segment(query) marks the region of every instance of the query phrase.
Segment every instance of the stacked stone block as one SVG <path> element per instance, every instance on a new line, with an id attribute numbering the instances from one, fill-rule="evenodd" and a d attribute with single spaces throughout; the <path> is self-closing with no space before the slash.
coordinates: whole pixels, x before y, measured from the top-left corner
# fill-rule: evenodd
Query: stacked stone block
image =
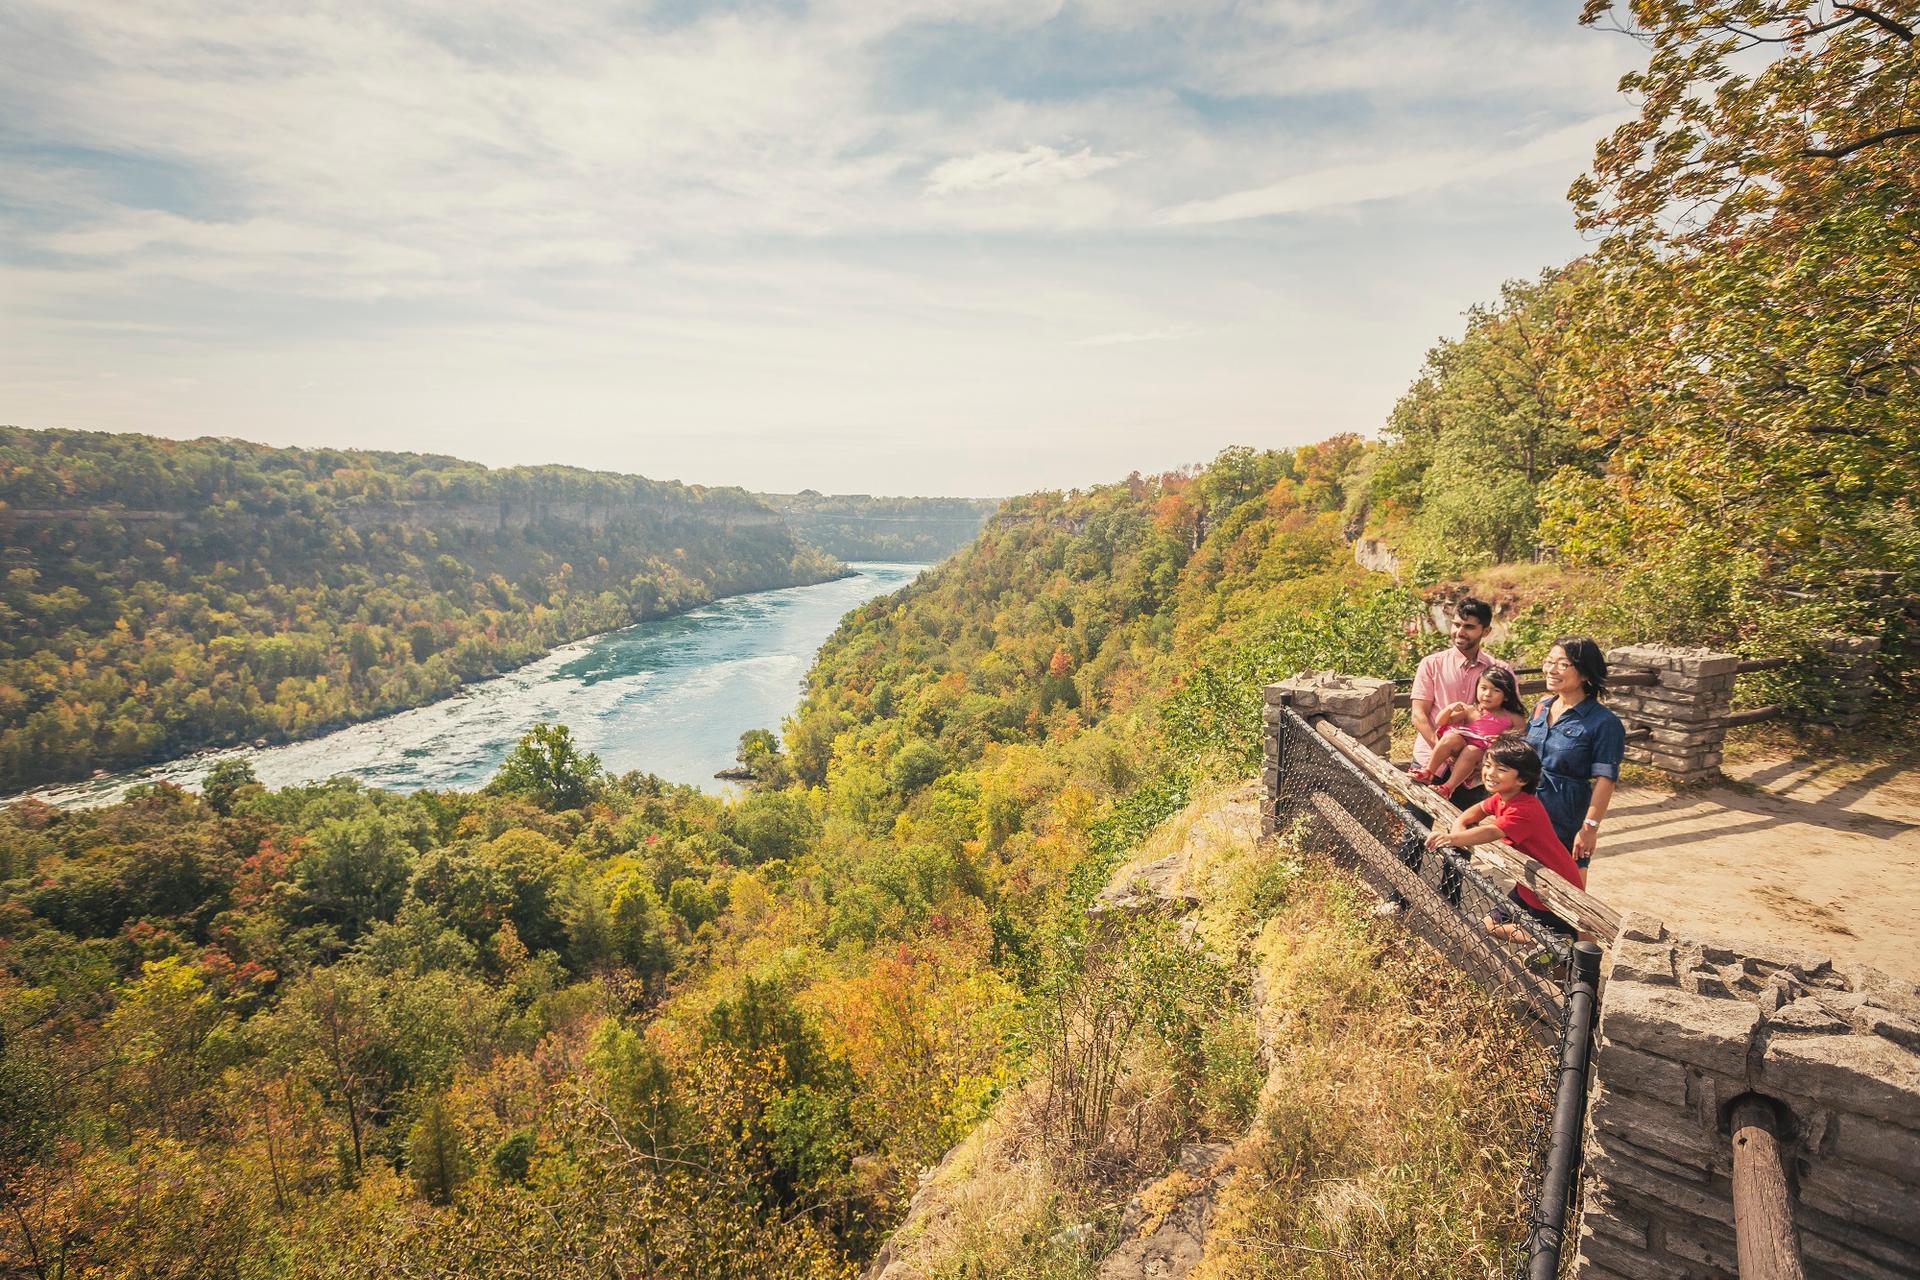
<path id="1" fill-rule="evenodd" d="M 1831 636 L 1821 642 L 1824 653 L 1817 670 L 1823 686 L 1823 706 L 1814 718 L 1815 722 L 1846 729 L 1857 728 L 1865 722 L 1874 696 L 1874 682 L 1881 643 L 1880 638 L 1868 636 Z"/>
<path id="2" fill-rule="evenodd" d="M 1653 918 L 1635 913 L 1624 920 L 1603 990 L 1588 1119 L 1582 1214 L 1574 1276 L 1584 1280 L 1737 1280 L 1729 1112 L 1734 1101 L 1751 1092 L 1772 1099 L 1789 1119 L 1783 1145 L 1801 1255 L 1811 1280 L 1845 1277 L 1884 1280 L 1920 1275 L 1920 988 L 1868 968 L 1840 970 L 1825 958 L 1674 938 Z"/>
<path id="3" fill-rule="evenodd" d="M 1329 672 L 1303 672 L 1297 676 L 1266 686 L 1265 694 L 1262 825 L 1264 833 L 1271 834 L 1278 781 L 1278 728 L 1282 706 L 1287 705 L 1308 722 L 1323 718 L 1349 734 L 1374 753 L 1386 758 L 1390 749 L 1394 686 L 1391 681 L 1364 677 L 1352 677 Z"/>
<path id="4" fill-rule="evenodd" d="M 1705 781 L 1718 775 L 1726 729 L 1718 722 L 1729 713 L 1739 661 L 1738 656 L 1695 648 L 1637 645 L 1608 650 L 1609 669 L 1640 668 L 1655 672 L 1657 684 L 1622 688 L 1607 694 L 1607 703 L 1631 727 L 1645 727 L 1649 737 L 1628 742 L 1626 760 L 1660 769 L 1678 783 Z"/>

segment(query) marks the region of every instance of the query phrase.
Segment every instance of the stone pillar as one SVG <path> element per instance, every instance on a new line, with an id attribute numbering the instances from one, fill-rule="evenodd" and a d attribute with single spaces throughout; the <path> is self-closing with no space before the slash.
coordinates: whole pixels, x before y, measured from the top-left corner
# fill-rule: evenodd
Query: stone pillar
<path id="1" fill-rule="evenodd" d="M 1608 668 L 1650 668 L 1657 676 L 1657 684 L 1622 688 L 1608 693 L 1606 701 L 1630 727 L 1646 727 L 1650 736 L 1627 743 L 1626 760 L 1659 768 L 1680 784 L 1718 777 L 1725 731 L 1718 722 L 1729 713 L 1739 656 L 1696 649 L 1636 644 L 1607 651 Z"/>
<path id="2" fill-rule="evenodd" d="M 1843 729 L 1857 728 L 1864 723 L 1875 696 L 1874 683 L 1881 643 L 1877 636 L 1832 636 L 1822 639 L 1823 658 L 1815 670 L 1824 687 L 1821 708 L 1812 716 L 1813 722 Z"/>
<path id="3" fill-rule="evenodd" d="M 1729 1111 L 1735 1100 L 1751 1092 L 1772 1099 L 1791 1120 L 1783 1146 L 1805 1273 L 1814 1280 L 1920 1275 L 1920 988 L 1866 967 L 1842 970 L 1823 958 L 1676 938 L 1651 916 L 1629 914 L 1612 949 L 1593 1061 L 1575 1280 L 1736 1280 Z"/>
<path id="4" fill-rule="evenodd" d="M 1329 672 L 1303 672 L 1297 676 L 1265 687 L 1265 711 L 1263 729 L 1262 834 L 1274 833 L 1279 761 L 1278 726 L 1282 705 L 1289 705 L 1305 720 L 1327 719 L 1384 759 L 1390 750 L 1394 687 L 1391 681 L 1364 677 L 1351 677 Z"/>
<path id="5" fill-rule="evenodd" d="M 1325 719 L 1352 736 L 1371 751 L 1385 758 L 1390 749 L 1394 686 L 1390 680 L 1348 676 L 1330 672 L 1305 672 L 1266 688 L 1266 698 L 1269 708 L 1279 705 L 1290 696 L 1292 708 L 1306 720 Z"/>

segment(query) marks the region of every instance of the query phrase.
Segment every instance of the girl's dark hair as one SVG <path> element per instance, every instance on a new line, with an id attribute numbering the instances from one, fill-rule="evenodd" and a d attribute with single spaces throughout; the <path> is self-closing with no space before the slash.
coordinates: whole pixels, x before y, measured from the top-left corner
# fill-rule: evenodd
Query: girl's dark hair
<path id="1" fill-rule="evenodd" d="M 1492 667 L 1480 677 L 1494 686 L 1502 695 L 1502 709 L 1520 717 L 1524 720 L 1527 716 L 1527 710 L 1519 695 L 1517 680 L 1511 671 L 1502 667 Z"/>
<path id="2" fill-rule="evenodd" d="M 1542 766 L 1538 754 L 1523 735 L 1517 732 L 1510 732 L 1500 736 L 1488 747 L 1486 758 L 1498 764 L 1514 769 L 1521 779 L 1524 791 L 1531 794 L 1535 791 L 1541 774 Z"/>
<path id="3" fill-rule="evenodd" d="M 1587 636 L 1564 637 L 1556 641 L 1554 646 L 1561 649 L 1569 662 L 1579 674 L 1587 697 L 1598 699 L 1604 697 L 1608 675 L 1608 668 L 1604 654 L 1597 642 Z"/>

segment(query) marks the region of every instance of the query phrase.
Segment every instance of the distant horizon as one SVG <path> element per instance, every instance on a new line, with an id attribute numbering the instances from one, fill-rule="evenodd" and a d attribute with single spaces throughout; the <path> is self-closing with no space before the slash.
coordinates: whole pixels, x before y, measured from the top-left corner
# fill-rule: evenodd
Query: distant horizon
<path id="1" fill-rule="evenodd" d="M 450 454 L 493 465 L 574 465 L 774 491 L 1009 494 L 1203 462 L 1233 442 L 1283 448 L 1349 431 L 1373 437 L 1433 346 L 1501 288 L 1582 253 L 1565 192 L 1627 108 L 1616 87 L 1640 46 L 1524 0 L 1374 1 L 1340 8 L 1151 0 L 912 0 L 880 10 L 842 0 L 596 5 L 561 12 L 368 3 L 242 15 L 204 0 L 156 9 L 110 0 L 77 11 L 49 0 L 17 0 L 0 58 L 0 418 L 49 427 Z"/>

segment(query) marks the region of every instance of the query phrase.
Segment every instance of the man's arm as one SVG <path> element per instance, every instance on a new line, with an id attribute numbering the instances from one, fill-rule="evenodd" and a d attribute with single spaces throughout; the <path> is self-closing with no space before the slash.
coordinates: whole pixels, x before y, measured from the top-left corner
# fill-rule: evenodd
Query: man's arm
<path id="1" fill-rule="evenodd" d="M 1432 719 L 1438 693 L 1430 656 L 1418 665 L 1410 692 L 1409 707 L 1412 723 L 1419 738 L 1430 748 L 1437 742 L 1438 735 Z"/>
<path id="2" fill-rule="evenodd" d="M 1410 699 L 1409 705 L 1413 727 L 1421 739 L 1430 747 L 1436 744 L 1438 736 L 1432 721 L 1433 700 L 1417 697 Z"/>

